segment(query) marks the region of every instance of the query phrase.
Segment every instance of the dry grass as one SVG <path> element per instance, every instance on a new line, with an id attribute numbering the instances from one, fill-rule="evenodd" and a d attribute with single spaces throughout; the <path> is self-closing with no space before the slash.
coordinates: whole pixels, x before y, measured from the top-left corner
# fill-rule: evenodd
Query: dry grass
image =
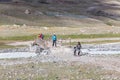
<path id="1" fill-rule="evenodd" d="M 42 27 L 38 28 L 40 27 L 27 26 L 11 25 L 5 26 L 7 25 L 2 25 L 4 26 L 0 26 L 0 37 L 10 37 L 19 36 L 23 36 L 38 35 L 40 33 L 52 35 L 54 33 L 61 35 L 68 35 L 77 34 L 75 35 L 82 34 L 119 34 L 120 32 L 120 27 L 110 27 L 108 26 L 104 27 L 106 26 L 96 27 Z"/>
<path id="2" fill-rule="evenodd" d="M 0 66 L 0 72 L 1 76 L 0 78 L 6 80 L 8 79 L 13 80 L 19 79 L 22 80 L 29 80 L 27 79 L 34 80 L 61 80 L 65 79 L 70 80 L 84 80 L 88 79 L 103 80 L 101 79 L 107 80 L 111 78 L 113 80 L 115 80 L 114 77 L 111 77 L 109 78 L 105 76 L 109 76 L 114 72 L 105 70 L 104 71 L 101 67 L 97 67 L 93 65 L 85 64 L 79 64 L 74 62 L 68 63 L 62 62 L 64 63 L 41 63 L 37 64 L 33 63 L 25 64 L 16 65 L 6 66 L 7 67 Z M 115 72 L 114 76 L 119 74 Z"/>

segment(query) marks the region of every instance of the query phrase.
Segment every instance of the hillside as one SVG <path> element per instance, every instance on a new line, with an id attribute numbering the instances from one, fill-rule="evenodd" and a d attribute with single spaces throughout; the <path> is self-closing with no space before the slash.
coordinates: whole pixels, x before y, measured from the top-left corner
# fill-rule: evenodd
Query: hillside
<path id="1" fill-rule="evenodd" d="M 120 80 L 120 8 L 120 0 L 0 0 L 0 80 Z M 57 36 L 57 42 L 56 40 L 57 45 L 56 47 L 52 46 L 53 41 L 51 39 L 54 32 Z M 38 35 L 42 33 L 44 35 L 44 39 L 42 40 L 38 38 Z M 79 41 L 81 44 L 80 50 L 76 49 L 79 45 L 75 46 Z M 74 53 L 80 53 L 80 55 Z"/>
<path id="2" fill-rule="evenodd" d="M 3 25 L 13 25 L 13 24 L 22 26 L 23 25 L 31 26 L 44 27 L 64 27 L 75 28 L 79 28 L 83 30 L 81 31 L 76 31 L 77 34 L 77 32 L 84 33 L 92 33 L 93 31 L 98 32 L 97 30 L 103 30 L 101 29 L 105 30 L 98 33 L 101 33 L 106 32 L 107 29 L 111 29 L 107 32 L 113 33 L 120 28 L 119 26 L 120 24 L 120 10 L 119 12 L 120 4 L 120 0 L 98 0 L 0 0 L 0 24 Z M 88 30 L 92 28 L 89 27 L 93 27 L 93 30 Z M 120 31 L 117 31 L 118 34 Z M 115 26 L 114 28 L 112 27 Z M 98 29 L 95 29 L 96 28 Z"/>

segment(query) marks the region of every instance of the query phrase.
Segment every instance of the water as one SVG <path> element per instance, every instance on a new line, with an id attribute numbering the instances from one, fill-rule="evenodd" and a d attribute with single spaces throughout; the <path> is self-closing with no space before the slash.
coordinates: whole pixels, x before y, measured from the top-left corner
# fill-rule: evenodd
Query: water
<path id="1" fill-rule="evenodd" d="M 114 54 L 120 54 L 120 50 L 104 50 L 92 49 L 84 49 L 80 50 L 84 53 L 95 54 L 103 54 L 107 55 Z"/>
<path id="2" fill-rule="evenodd" d="M 37 54 L 30 52 L 14 52 L 10 53 L 0 53 L 0 59 L 9 58 L 25 58 L 37 56 Z"/>
<path id="3" fill-rule="evenodd" d="M 105 55 L 112 54 L 120 54 L 120 51 L 92 51 L 88 53 L 93 54 L 107 54 Z"/>
<path id="4" fill-rule="evenodd" d="M 88 49 L 82 49 L 80 50 L 84 53 L 93 54 L 102 54 L 106 55 L 115 54 L 120 54 L 120 49 L 119 48 L 111 49 L 97 48 L 90 48 Z M 8 53 L 0 53 L 0 59 L 9 58 L 23 58 L 34 57 L 38 55 L 34 52 L 10 52 Z M 49 54 L 53 53 L 51 54 L 61 54 L 61 53 L 65 54 L 70 53 L 68 54 L 73 54 L 73 52 L 74 50 L 70 48 L 63 47 L 61 48 L 54 49 L 52 50 L 51 48 L 51 53 Z M 43 54 L 48 55 L 45 53 L 47 52 L 42 52 L 44 53 L 40 53 Z"/>

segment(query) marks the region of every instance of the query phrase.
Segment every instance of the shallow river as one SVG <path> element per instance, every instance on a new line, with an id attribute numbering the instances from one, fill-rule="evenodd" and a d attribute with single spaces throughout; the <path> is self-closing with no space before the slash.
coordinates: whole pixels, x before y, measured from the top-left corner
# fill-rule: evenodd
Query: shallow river
<path id="1" fill-rule="evenodd" d="M 120 54 L 120 43 L 111 43 L 109 44 L 105 44 L 95 45 L 89 44 L 91 45 L 83 45 L 83 48 L 80 50 L 84 53 L 87 53 L 92 55 L 97 54 L 102 54 L 106 55 L 115 54 Z M 33 52 L 9 52 L 7 53 L 0 53 L 0 59 L 7 58 L 24 58 L 33 57 L 37 56 L 37 54 Z M 73 54 L 72 50 L 73 52 L 73 49 L 69 48 L 69 49 L 65 47 L 63 48 L 59 49 L 61 48 L 57 48 L 55 52 L 52 53 L 58 54 L 62 53 L 61 52 L 66 54 L 66 49 L 67 51 L 67 52 Z M 33 48 L 34 50 L 34 47 Z"/>
<path id="2" fill-rule="evenodd" d="M 37 56 L 37 54 L 28 52 L 14 52 L 10 53 L 0 53 L 0 59 L 7 58 L 24 58 Z"/>
<path id="3" fill-rule="evenodd" d="M 7 53 L 0 53 L 0 59 L 7 58 L 24 58 L 33 57 L 37 56 L 37 54 L 33 52 L 15 52 L 9 53 L 11 52 Z M 103 54 L 107 55 L 114 54 L 120 54 L 120 51 L 100 51 L 93 49 L 87 50 L 89 49 L 82 49 L 81 51 L 84 53 L 88 53 L 93 55 L 94 54 Z"/>

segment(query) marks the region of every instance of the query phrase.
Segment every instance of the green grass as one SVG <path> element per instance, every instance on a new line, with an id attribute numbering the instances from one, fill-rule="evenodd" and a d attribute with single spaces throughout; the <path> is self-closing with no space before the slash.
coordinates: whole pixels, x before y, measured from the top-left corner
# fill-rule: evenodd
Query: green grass
<path id="1" fill-rule="evenodd" d="M 97 38 L 109 38 L 120 37 L 120 34 L 115 34 L 109 33 L 111 34 L 84 34 L 74 35 L 76 34 L 70 35 L 57 35 L 57 38 L 60 39 L 70 39 L 68 38 L 73 39 L 85 39 L 90 38 L 88 39 Z M 21 36 L 7 37 L 0 37 L 0 40 L 4 40 L 9 41 L 9 40 L 18 41 L 24 41 L 33 40 L 37 38 L 37 35 L 30 35 L 28 36 Z M 47 34 L 43 35 L 45 36 L 45 39 L 51 39 L 51 37 L 52 35 Z"/>
<path id="2" fill-rule="evenodd" d="M 36 39 L 36 35 L 32 35 L 30 36 L 22 36 L 8 37 L 0 37 L 0 47 L 1 49 L 8 48 L 22 47 L 23 47 L 23 45 L 17 46 L 5 45 L 8 43 L 14 42 L 17 41 L 25 41 L 32 40 Z"/>
<path id="3" fill-rule="evenodd" d="M 58 39 L 70 39 L 68 38 L 75 39 L 86 39 L 90 38 L 88 39 L 97 38 L 107 38 L 116 37 L 120 37 L 120 34 L 115 34 L 109 33 L 111 34 L 86 34 L 74 35 L 76 34 L 70 35 L 57 35 Z M 7 37 L 0 37 L 0 42 L 1 40 L 0 44 L 0 48 L 13 48 L 16 46 L 10 46 L 5 44 L 9 41 L 9 42 L 20 41 L 24 41 L 35 40 L 37 37 L 37 35 L 30 35 L 28 36 L 21 36 Z M 120 40 L 101 40 L 103 41 L 99 41 L 85 42 L 80 42 L 83 44 L 90 43 L 88 44 L 95 43 L 95 44 L 102 43 L 117 42 L 120 42 Z M 47 34 L 43 35 L 45 36 L 45 40 L 51 40 L 51 35 Z M 74 45 L 77 43 L 75 42 L 71 43 L 63 43 L 63 45 Z"/>
<path id="4" fill-rule="evenodd" d="M 106 22 L 107 25 L 111 26 L 114 25 L 110 22 Z"/>
<path id="5" fill-rule="evenodd" d="M 100 40 L 102 41 L 97 41 L 85 42 L 81 42 L 81 44 L 100 44 L 109 43 L 120 42 L 120 40 Z M 73 42 L 69 43 L 62 43 L 62 45 L 76 45 L 78 43 L 76 42 Z"/>
<path id="6" fill-rule="evenodd" d="M 88 39 L 97 38 L 107 38 L 120 37 L 120 34 L 115 34 L 109 33 L 111 34 L 83 34 L 75 35 L 77 34 L 69 35 L 57 35 L 58 39 L 85 39 L 90 38 Z M 51 35 L 44 35 L 46 36 L 45 39 L 47 39 L 51 37 Z"/>
<path id="7" fill-rule="evenodd" d="M 21 41 L 34 40 L 36 37 L 36 35 L 30 35 L 28 36 L 20 36 L 8 37 L 0 37 L 0 40 L 4 40 L 9 41 L 9 40 L 16 41 Z"/>

